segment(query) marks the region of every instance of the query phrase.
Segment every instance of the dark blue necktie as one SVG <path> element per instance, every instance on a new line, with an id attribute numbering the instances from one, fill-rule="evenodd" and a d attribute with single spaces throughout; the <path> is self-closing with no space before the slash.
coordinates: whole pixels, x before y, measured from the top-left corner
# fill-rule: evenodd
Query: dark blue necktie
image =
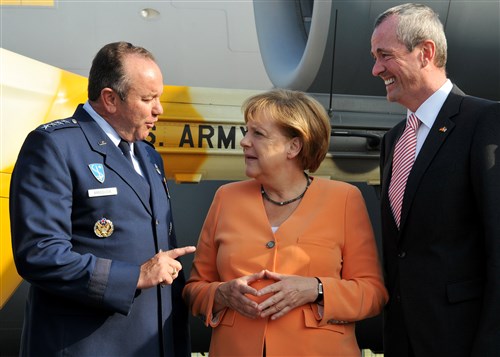
<path id="1" fill-rule="evenodd" d="M 133 167 L 133 163 L 132 161 L 130 144 L 126 141 L 125 140 L 121 140 L 118 146 L 121 150 L 123 154 L 132 165 Z"/>

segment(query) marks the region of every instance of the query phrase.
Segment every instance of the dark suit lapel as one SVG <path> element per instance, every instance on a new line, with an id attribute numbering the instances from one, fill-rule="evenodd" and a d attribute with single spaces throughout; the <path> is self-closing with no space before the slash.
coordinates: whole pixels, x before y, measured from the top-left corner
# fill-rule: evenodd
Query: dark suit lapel
<path id="1" fill-rule="evenodd" d="M 139 160 L 141 164 L 141 168 L 143 172 L 145 178 L 150 184 L 152 180 L 151 161 L 151 160 L 145 151 L 142 147 L 140 142 L 136 142 L 134 146 L 135 150 L 135 154 Z"/>
<path id="2" fill-rule="evenodd" d="M 404 120 L 397 124 L 391 131 L 387 133 L 383 140 L 384 145 L 383 150 L 383 162 L 381 162 L 382 172 L 381 185 L 381 207 L 383 212 L 387 212 L 387 216 L 388 224 L 396 226 L 395 220 L 393 216 L 388 193 L 390 182 L 392 175 L 393 158 L 394 154 L 395 146 L 404 131 L 406 120 Z"/>
<path id="3" fill-rule="evenodd" d="M 136 142 L 135 145 L 136 153 L 141 162 L 142 166 L 143 172 L 149 183 L 151 191 L 151 203 L 154 211 L 159 204 L 165 204 L 164 199 L 163 201 L 164 193 L 162 196 L 162 191 L 165 191 L 163 187 L 163 180 L 162 182 L 163 175 L 154 158 L 150 155 L 146 149 L 146 144 L 142 142 Z"/>
<path id="4" fill-rule="evenodd" d="M 150 195 L 148 185 L 140 175 L 136 173 L 124 157 L 119 148 L 116 147 L 106 134 L 99 126 L 80 105 L 74 115 L 74 118 L 77 119 L 83 132 L 86 137 L 89 144 L 93 150 L 103 155 L 103 161 L 105 166 L 114 171 L 129 185 L 136 194 L 148 212 L 152 215 L 149 199 Z"/>
<path id="5" fill-rule="evenodd" d="M 387 152 L 387 158 L 385 158 L 385 162 L 383 166 L 382 181 L 382 192 L 384 192 L 384 196 L 388 197 L 388 193 L 389 185 L 392 174 L 393 155 L 394 155 L 395 146 L 397 142 L 401 136 L 404 130 L 407 121 L 403 121 L 395 127 L 395 131 L 391 137 L 387 136 L 386 138 L 387 142 L 386 145 L 385 152 Z"/>
<path id="6" fill-rule="evenodd" d="M 406 186 L 402 209 L 401 217 L 400 230 L 403 228 L 406 218 L 411 206 L 419 184 L 428 167 L 433 160 L 442 145 L 453 131 L 455 127 L 455 123 L 451 118 L 458 114 L 461 101 L 463 97 L 463 93 L 458 88 L 454 86 L 439 113 L 423 145 L 410 173 Z"/>

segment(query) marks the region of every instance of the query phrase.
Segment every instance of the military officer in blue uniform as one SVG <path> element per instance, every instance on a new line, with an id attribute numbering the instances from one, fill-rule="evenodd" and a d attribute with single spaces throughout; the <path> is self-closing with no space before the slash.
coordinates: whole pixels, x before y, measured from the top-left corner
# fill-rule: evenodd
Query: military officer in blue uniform
<path id="1" fill-rule="evenodd" d="M 145 140 L 162 112 L 160 99 L 163 89 L 162 74 L 151 53 L 144 49 L 124 42 L 105 45 L 94 58 L 89 76 L 88 101 L 78 107 L 72 117 L 42 125 L 29 134 L 21 150 L 12 175 L 10 198 L 10 211 L 13 249 L 16 266 L 21 276 L 31 284 L 27 300 L 20 355 L 27 356 L 190 356 L 190 346 L 187 312 L 180 295 L 185 282 L 179 257 L 195 251 L 193 246 L 177 248 L 169 195 L 161 157 Z M 127 147 L 126 157 L 119 146 Z"/>

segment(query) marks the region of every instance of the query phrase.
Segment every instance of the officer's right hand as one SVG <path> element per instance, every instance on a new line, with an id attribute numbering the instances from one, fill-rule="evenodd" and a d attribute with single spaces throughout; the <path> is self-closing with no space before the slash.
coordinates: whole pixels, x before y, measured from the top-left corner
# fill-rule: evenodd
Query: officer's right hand
<path id="1" fill-rule="evenodd" d="M 143 264 L 141 265 L 139 278 L 137 285 L 137 289 L 145 289 L 160 285 L 169 285 L 173 283 L 174 279 L 178 276 L 178 272 L 182 269 L 182 265 L 176 258 L 187 254 L 192 253 L 197 249 L 193 246 L 187 246 L 185 247 L 177 248 L 163 252 L 161 251 Z"/>

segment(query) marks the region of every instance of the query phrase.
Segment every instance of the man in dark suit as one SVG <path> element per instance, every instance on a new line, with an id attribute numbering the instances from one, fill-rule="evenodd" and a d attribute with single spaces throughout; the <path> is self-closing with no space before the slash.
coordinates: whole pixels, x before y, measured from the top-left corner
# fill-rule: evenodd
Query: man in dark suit
<path id="1" fill-rule="evenodd" d="M 163 77 L 152 55 L 145 49 L 123 42 L 107 44 L 96 54 L 90 71 L 87 103 L 79 106 L 72 117 L 42 125 L 29 134 L 20 152 L 11 180 L 10 211 L 13 249 L 16 266 L 21 276 L 31 284 L 27 302 L 20 354 L 26 356 L 190 356 L 187 311 L 180 296 L 184 283 L 181 262 L 176 258 L 194 251 L 194 247 L 177 248 L 169 195 L 161 156 L 145 140 L 162 112 L 160 99 L 163 89 Z M 118 146 L 121 141 L 130 151 L 127 159 Z"/>
<path id="2" fill-rule="evenodd" d="M 448 79 L 445 70 L 447 47 L 443 27 L 436 13 L 427 6 L 407 4 L 389 9 L 377 18 L 371 41 L 371 52 L 375 61 L 372 73 L 384 80 L 389 101 L 398 102 L 407 108 L 409 118 L 415 115 L 417 119 L 416 140 L 398 151 L 398 142 L 411 143 L 410 119 L 401 122 L 385 135 L 381 151 L 381 208 L 385 278 L 390 298 L 385 310 L 384 345 L 386 357 L 399 357 L 410 356 L 423 357 L 498 356 L 500 349 L 500 103 L 467 96 Z M 407 180 L 399 181 L 406 169 Z M 398 206 L 396 197 L 402 197 L 402 203 Z"/>

